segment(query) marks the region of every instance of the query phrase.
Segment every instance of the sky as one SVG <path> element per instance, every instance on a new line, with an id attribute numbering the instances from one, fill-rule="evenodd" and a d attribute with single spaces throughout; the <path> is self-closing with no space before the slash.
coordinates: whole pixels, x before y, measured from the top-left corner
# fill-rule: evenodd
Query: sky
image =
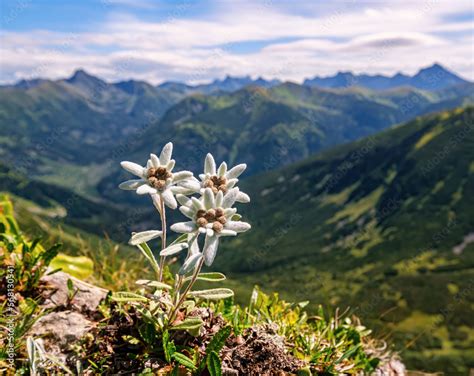
<path id="1" fill-rule="evenodd" d="M 148 0 L 1 0 L 0 17 L 0 84 L 12 83 L 21 79 L 44 78 L 56 79 L 67 77 L 80 68 L 109 81 L 136 79 L 156 84 L 165 81 L 179 81 L 192 84 L 205 82 L 228 75 L 274 78 L 299 82 L 308 77 L 333 75 L 338 71 L 375 74 L 415 73 L 421 68 L 437 62 L 467 79 L 474 80 L 474 2 L 462 0 L 386 0 L 286 1 L 270 0 L 238 1 Z"/>

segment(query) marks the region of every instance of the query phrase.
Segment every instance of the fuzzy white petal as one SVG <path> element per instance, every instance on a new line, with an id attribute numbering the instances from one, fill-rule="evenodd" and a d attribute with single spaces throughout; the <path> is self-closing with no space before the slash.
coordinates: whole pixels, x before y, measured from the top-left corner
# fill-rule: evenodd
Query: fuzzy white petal
<path id="1" fill-rule="evenodd" d="M 246 193 L 239 191 L 236 198 L 236 202 L 244 203 L 248 203 L 250 202 L 250 198 Z"/>
<path id="2" fill-rule="evenodd" d="M 203 202 L 195 197 L 191 197 L 192 204 L 193 206 L 196 210 L 200 210 L 204 209 Z"/>
<path id="3" fill-rule="evenodd" d="M 207 228 L 206 233 L 206 235 L 210 237 L 214 236 L 214 230 L 211 228 Z"/>
<path id="4" fill-rule="evenodd" d="M 219 234 L 219 236 L 236 236 L 237 234 L 237 232 L 232 230 L 227 229 L 223 229 Z"/>
<path id="5" fill-rule="evenodd" d="M 239 191 L 238 188 L 232 188 L 226 193 L 223 199 L 222 207 L 225 208 L 229 208 L 235 203 L 237 195 Z"/>
<path id="6" fill-rule="evenodd" d="M 142 185 L 146 183 L 143 179 L 133 179 L 135 180 L 130 180 L 120 183 L 119 188 L 125 190 L 135 190 Z"/>
<path id="7" fill-rule="evenodd" d="M 170 162 L 173 148 L 173 144 L 170 142 L 169 141 L 163 148 L 160 154 L 159 159 L 161 165 L 165 166 Z"/>
<path id="8" fill-rule="evenodd" d="M 180 205 L 186 206 L 190 206 L 191 204 L 191 199 L 183 194 L 176 194 L 176 198 Z M 175 188 L 177 187 L 173 187 L 171 188 Z"/>
<path id="9" fill-rule="evenodd" d="M 191 171 L 179 171 L 181 172 L 174 173 L 173 176 L 173 181 L 176 182 L 186 179 L 192 178 L 193 174 Z"/>
<path id="10" fill-rule="evenodd" d="M 156 194 L 157 192 L 158 191 L 154 188 L 146 184 L 144 184 L 137 188 L 136 193 L 140 195 L 149 194 Z"/>
<path id="11" fill-rule="evenodd" d="M 161 193 L 161 197 L 163 200 L 166 206 L 167 206 L 172 209 L 176 209 L 177 207 L 177 202 L 174 196 L 172 191 L 170 189 L 166 189 Z"/>
<path id="12" fill-rule="evenodd" d="M 235 166 L 228 171 L 226 175 L 227 179 L 229 179 L 238 178 L 245 170 L 247 166 L 246 164 L 240 164 Z"/>
<path id="13" fill-rule="evenodd" d="M 215 175 L 216 173 L 216 164 L 213 156 L 211 155 L 213 154 L 208 153 L 206 156 L 205 160 L 204 171 L 207 174 Z"/>
<path id="14" fill-rule="evenodd" d="M 218 169 L 217 174 L 220 177 L 224 176 L 226 174 L 227 170 L 227 166 L 226 162 L 222 162 Z"/>
<path id="15" fill-rule="evenodd" d="M 150 154 L 150 159 L 152 163 L 152 165 L 155 169 L 156 168 L 160 167 L 160 162 L 158 158 L 155 154 L 151 153 L 153 154 Z"/>
<path id="16" fill-rule="evenodd" d="M 182 214 L 191 219 L 194 219 L 196 212 L 193 207 L 189 208 L 191 207 L 184 206 L 180 206 L 180 208 L 179 209 Z"/>
<path id="17" fill-rule="evenodd" d="M 232 179 L 228 179 L 226 184 L 228 189 L 230 189 L 234 187 L 238 181 L 238 179 L 236 178 Z"/>
<path id="18" fill-rule="evenodd" d="M 196 226 L 194 222 L 193 221 L 189 221 L 187 222 L 181 222 L 173 224 L 170 228 L 172 231 L 180 233 L 190 233 L 196 230 Z"/>
<path id="19" fill-rule="evenodd" d="M 131 239 L 130 237 L 129 244 L 132 245 L 138 245 L 149 241 L 162 235 L 162 231 L 154 230 L 148 230 L 150 231 L 146 231 L 135 233 L 133 233 Z"/>
<path id="20" fill-rule="evenodd" d="M 121 164 L 122 167 L 129 172 L 141 178 L 143 178 L 146 170 L 145 168 L 136 163 L 127 161 L 122 161 Z"/>
<path id="21" fill-rule="evenodd" d="M 216 207 L 221 207 L 223 202 L 223 196 L 224 196 L 222 191 L 218 191 L 218 193 L 216 195 L 215 199 L 215 203 Z"/>
<path id="22" fill-rule="evenodd" d="M 179 186 L 181 186 L 191 191 L 192 192 L 199 192 L 199 191 L 201 187 L 200 183 L 196 179 L 190 178 L 191 179 L 186 179 L 179 182 L 178 181 Z"/>
<path id="23" fill-rule="evenodd" d="M 209 266 L 212 264 L 215 258 L 217 252 L 219 241 L 218 237 L 216 236 L 206 236 L 203 251 L 204 260 L 206 265 Z"/>
<path id="24" fill-rule="evenodd" d="M 215 200 L 213 191 L 209 188 L 206 188 L 204 192 L 203 198 L 204 202 L 204 206 L 206 210 L 213 208 L 215 208 Z"/>
<path id="25" fill-rule="evenodd" d="M 171 159 L 166 166 L 167 169 L 169 169 L 167 170 L 171 172 L 173 169 L 175 165 L 175 160 L 173 159 Z"/>
<path id="26" fill-rule="evenodd" d="M 252 226 L 248 223 L 239 221 L 229 221 L 224 225 L 225 229 L 231 230 L 236 232 L 239 233 L 248 231 L 251 227 Z"/>
<path id="27" fill-rule="evenodd" d="M 232 217 L 237 211 L 237 209 L 235 208 L 228 208 L 224 209 L 224 216 L 228 219 Z"/>

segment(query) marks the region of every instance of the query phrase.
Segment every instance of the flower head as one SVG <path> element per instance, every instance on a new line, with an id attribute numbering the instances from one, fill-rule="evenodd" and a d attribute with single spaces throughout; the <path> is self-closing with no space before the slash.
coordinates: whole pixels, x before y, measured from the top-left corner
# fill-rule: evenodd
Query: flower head
<path id="1" fill-rule="evenodd" d="M 145 194 L 158 195 L 168 207 L 174 209 L 178 206 L 174 195 L 178 193 L 185 194 L 193 193 L 195 191 L 185 187 L 186 183 L 191 182 L 193 177 L 192 172 L 188 171 L 173 172 L 175 161 L 171 157 L 173 145 L 170 141 L 163 148 L 158 158 L 155 154 L 150 154 L 150 158 L 147 162 L 146 167 L 143 167 L 137 163 L 126 161 L 121 162 L 121 166 L 129 172 L 139 177 L 139 179 L 128 180 L 120 184 L 119 188 L 126 190 L 136 190 L 137 194 Z"/>
<path id="2" fill-rule="evenodd" d="M 211 188 L 205 188 L 201 200 L 193 197 L 185 201 L 181 195 L 180 202 L 185 204 L 180 207 L 180 211 L 191 220 L 187 222 L 176 223 L 170 227 L 173 231 L 181 233 L 197 233 L 205 234 L 205 239 L 203 251 L 204 260 L 206 265 L 211 265 L 216 255 L 220 237 L 225 236 L 234 236 L 241 232 L 244 232 L 250 229 L 251 225 L 245 222 L 231 220 L 237 210 L 231 206 L 236 202 L 239 192 L 238 188 L 232 188 L 224 195 L 222 191 L 218 191 L 216 195 Z"/>
<path id="3" fill-rule="evenodd" d="M 216 163 L 212 154 L 208 153 L 205 160 L 204 167 L 204 173 L 199 175 L 201 182 L 200 192 L 203 194 L 205 189 L 210 188 L 216 196 L 218 192 L 222 192 L 225 195 L 228 191 L 234 187 L 238 181 L 238 177 L 243 173 L 247 166 L 246 164 L 239 164 L 228 170 L 226 162 L 222 162 L 218 168 L 216 168 Z M 246 203 L 250 202 L 249 196 L 243 192 L 239 191 L 236 197 L 236 202 Z"/>

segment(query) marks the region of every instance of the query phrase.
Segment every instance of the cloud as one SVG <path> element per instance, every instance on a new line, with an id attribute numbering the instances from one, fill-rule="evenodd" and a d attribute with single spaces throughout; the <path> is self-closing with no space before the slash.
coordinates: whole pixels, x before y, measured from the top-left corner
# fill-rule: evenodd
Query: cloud
<path id="1" fill-rule="evenodd" d="M 318 8 L 306 3 L 301 7 L 293 5 L 291 10 L 286 3 L 268 1 L 256 4 L 245 2 L 220 2 L 204 16 L 192 16 L 188 3 L 179 4 L 155 22 L 145 20 L 135 14 L 110 12 L 105 22 L 93 30 L 70 33 L 45 30 L 13 31 L 2 31 L 0 50 L 2 57 L 0 79 L 3 83 L 40 76 L 55 78 L 63 77 L 79 67 L 112 81 L 133 78 L 157 83 L 166 80 L 181 80 L 193 83 L 205 81 L 228 74 L 260 76 L 298 81 L 317 75 L 332 74 L 339 70 L 351 70 L 358 72 L 394 74 L 399 71 L 412 74 L 421 66 L 425 66 L 437 61 L 471 79 L 474 75 L 472 59 L 473 24 L 460 15 L 473 11 L 471 4 L 465 1 L 453 2 L 428 0 L 415 3 L 404 1 L 368 3 L 364 6 L 352 6 L 352 2 L 336 2 Z M 240 52 L 235 46 L 240 43 L 252 43 L 259 47 L 250 52 Z M 129 0 L 103 0 L 126 6 L 133 5 Z M 133 4 L 144 6 L 151 3 L 144 0 Z"/>

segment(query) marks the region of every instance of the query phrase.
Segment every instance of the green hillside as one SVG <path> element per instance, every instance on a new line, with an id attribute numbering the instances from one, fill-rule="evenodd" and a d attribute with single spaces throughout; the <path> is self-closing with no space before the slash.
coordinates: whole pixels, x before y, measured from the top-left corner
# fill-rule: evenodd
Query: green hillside
<path id="1" fill-rule="evenodd" d="M 231 163 L 238 160 L 248 163 L 250 173 L 273 169 L 299 160 L 325 148 L 357 139 L 377 132 L 391 125 L 403 122 L 431 111 L 452 108 L 472 103 L 472 83 L 455 89 L 431 92 L 410 88 L 393 89 L 381 92 L 358 88 L 340 89 L 325 89 L 313 88 L 291 83 L 286 83 L 269 89 L 249 87 L 233 93 L 214 96 L 195 95 L 186 98 L 168 110 L 161 120 L 146 131 L 141 141 L 131 153 L 144 157 L 144 150 L 156 149 L 168 138 L 176 144 L 176 152 L 185 158 L 183 164 L 198 168 L 205 153 L 210 148 L 217 157 L 229 159 Z"/>
<path id="2" fill-rule="evenodd" d="M 258 282 L 266 291 L 281 291 L 285 297 L 299 300 L 308 299 L 341 307 L 348 307 L 378 329 L 378 333 L 394 340 L 411 369 L 444 370 L 453 374 L 467 373 L 468 367 L 473 367 L 474 325 L 473 317 L 474 245 L 473 240 L 474 223 L 474 107 L 420 118 L 377 135 L 340 147 L 280 170 L 250 178 L 242 183 L 243 190 L 251 195 L 253 204 L 241 210 L 254 229 L 248 235 L 232 241 L 215 265 L 216 270 L 224 270 L 236 280 L 251 285 Z"/>

